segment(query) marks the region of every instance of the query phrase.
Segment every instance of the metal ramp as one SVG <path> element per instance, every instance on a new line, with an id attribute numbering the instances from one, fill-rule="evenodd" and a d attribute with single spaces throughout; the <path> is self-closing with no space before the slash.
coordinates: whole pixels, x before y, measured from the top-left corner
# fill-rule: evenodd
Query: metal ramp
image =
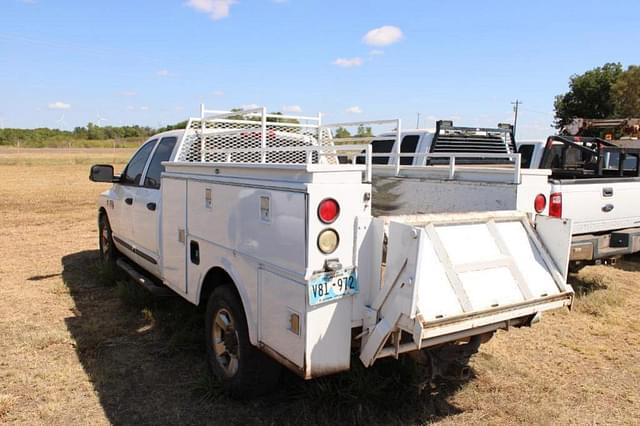
<path id="1" fill-rule="evenodd" d="M 533 318 L 542 311 L 570 305 L 573 297 L 573 290 L 566 282 L 566 273 L 571 237 L 571 225 L 569 221 L 539 216 L 534 224 L 526 214 L 515 212 L 492 212 L 454 215 L 423 215 L 386 217 L 387 257 L 381 288 L 369 306 L 360 358 L 367 367 L 382 356 L 397 356 L 402 353 L 515 325 L 530 324 Z"/>

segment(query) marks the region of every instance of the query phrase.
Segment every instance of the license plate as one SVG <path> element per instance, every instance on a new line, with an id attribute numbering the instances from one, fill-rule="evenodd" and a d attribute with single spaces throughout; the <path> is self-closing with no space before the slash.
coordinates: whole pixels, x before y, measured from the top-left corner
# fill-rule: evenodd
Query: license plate
<path id="1" fill-rule="evenodd" d="M 332 272 L 321 273 L 312 277 L 308 284 L 309 305 L 315 305 L 337 299 L 348 295 L 357 294 L 359 290 L 355 270 L 351 269 Z"/>

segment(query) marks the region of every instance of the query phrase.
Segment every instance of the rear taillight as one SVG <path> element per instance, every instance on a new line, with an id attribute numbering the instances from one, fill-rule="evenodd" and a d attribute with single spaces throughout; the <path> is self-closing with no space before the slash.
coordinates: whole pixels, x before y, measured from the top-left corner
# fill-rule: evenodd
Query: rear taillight
<path id="1" fill-rule="evenodd" d="M 534 202 L 534 208 L 536 212 L 537 213 L 542 213 L 544 210 L 546 206 L 546 198 L 543 194 L 539 194 L 535 197 Z"/>
<path id="2" fill-rule="evenodd" d="M 334 222 L 337 218 L 340 212 L 340 208 L 338 202 L 334 199 L 328 198 L 321 201 L 318 207 L 318 216 L 320 220 L 324 223 L 329 224 Z"/>
<path id="3" fill-rule="evenodd" d="M 562 217 L 562 194 L 558 192 L 550 194 L 549 207 L 549 216 L 558 217 L 558 218 Z"/>

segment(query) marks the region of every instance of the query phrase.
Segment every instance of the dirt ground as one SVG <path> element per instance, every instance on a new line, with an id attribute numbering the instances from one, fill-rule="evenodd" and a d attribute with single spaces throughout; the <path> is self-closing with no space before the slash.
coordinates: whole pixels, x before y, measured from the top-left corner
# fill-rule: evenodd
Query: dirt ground
<path id="1" fill-rule="evenodd" d="M 217 382 L 209 378 L 204 359 L 201 313 L 179 299 L 154 300 L 127 283 L 107 277 L 97 261 L 96 197 L 106 186 L 88 182 L 88 164 L 115 160 L 121 164 L 130 152 L 60 152 L 18 153 L 0 150 L 0 402 L 0 424 L 226 424 L 422 424 L 434 422 L 446 424 L 605 424 L 637 424 L 640 414 L 640 260 L 629 259 L 615 267 L 589 267 L 572 279 L 578 294 L 573 310 L 549 313 L 535 327 L 498 333 L 472 360 L 473 377 L 465 383 L 442 382 L 425 387 L 418 368 L 407 360 L 380 362 L 367 371 L 355 365 L 352 372 L 306 383 L 287 374 L 278 392 L 251 402 L 233 402 L 220 393 Z"/>

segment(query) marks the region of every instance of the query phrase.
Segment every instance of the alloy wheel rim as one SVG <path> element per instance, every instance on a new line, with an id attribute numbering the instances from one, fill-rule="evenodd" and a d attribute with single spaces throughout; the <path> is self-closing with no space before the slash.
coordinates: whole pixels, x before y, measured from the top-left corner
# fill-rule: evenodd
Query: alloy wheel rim
<path id="1" fill-rule="evenodd" d="M 237 373 L 239 365 L 239 342 L 238 333 L 236 328 L 234 319 L 230 312 L 224 308 L 220 308 L 215 315 L 212 333 L 213 341 L 213 350 L 217 362 L 227 377 L 232 377 Z"/>

